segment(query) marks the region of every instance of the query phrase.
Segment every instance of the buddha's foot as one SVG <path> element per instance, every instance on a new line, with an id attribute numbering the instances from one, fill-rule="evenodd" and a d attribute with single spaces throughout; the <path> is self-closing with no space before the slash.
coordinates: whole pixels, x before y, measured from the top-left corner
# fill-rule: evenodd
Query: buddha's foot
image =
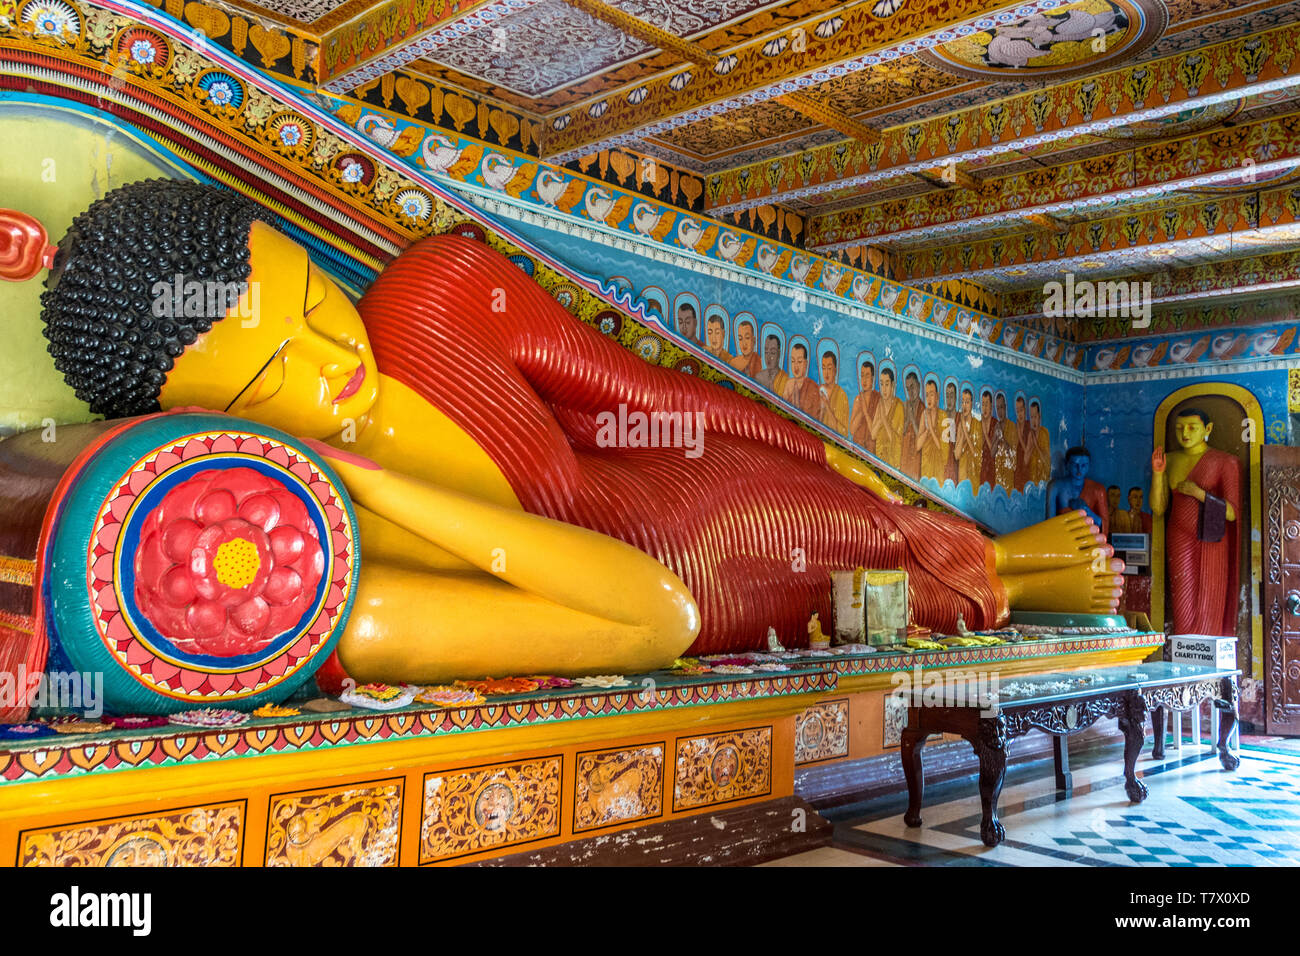
<path id="1" fill-rule="evenodd" d="M 1113 556 L 1113 550 L 1091 518 L 1084 511 L 1071 511 L 999 537 L 993 541 L 996 555 L 996 570 L 1000 576 L 1042 571 L 1054 568 L 1071 566 Z"/>
<path id="2" fill-rule="evenodd" d="M 1113 557 L 1113 550 L 1092 520 L 1082 511 L 1067 513 L 999 538 L 994 541 L 998 575 L 1006 587 L 1012 609 L 1088 613 L 1110 613 L 1117 610 L 1123 591 L 1122 580 L 1123 562 Z"/>

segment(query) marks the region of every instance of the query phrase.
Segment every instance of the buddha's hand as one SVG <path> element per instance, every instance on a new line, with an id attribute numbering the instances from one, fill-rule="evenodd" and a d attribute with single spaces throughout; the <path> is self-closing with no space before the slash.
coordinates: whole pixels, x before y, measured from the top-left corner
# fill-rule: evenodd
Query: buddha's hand
<path id="1" fill-rule="evenodd" d="M 1161 474 L 1165 471 L 1166 465 L 1165 451 L 1163 447 L 1156 447 L 1153 451 L 1151 461 L 1154 474 Z"/>
<path id="2" fill-rule="evenodd" d="M 1190 480 L 1184 480 L 1176 486 L 1175 491 L 1179 492 L 1194 498 L 1204 503 L 1206 496 L 1206 492 L 1194 482 Z"/>

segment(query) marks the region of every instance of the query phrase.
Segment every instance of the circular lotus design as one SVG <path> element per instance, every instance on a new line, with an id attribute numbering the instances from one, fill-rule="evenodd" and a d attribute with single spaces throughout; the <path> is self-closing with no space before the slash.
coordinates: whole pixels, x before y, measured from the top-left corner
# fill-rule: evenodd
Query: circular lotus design
<path id="1" fill-rule="evenodd" d="M 313 602 L 327 561 L 316 529 L 303 502 L 283 485 L 248 467 L 198 472 L 169 490 L 143 524 L 134 561 L 136 606 L 145 617 L 178 651 L 227 658 L 256 653 L 297 624 Z"/>

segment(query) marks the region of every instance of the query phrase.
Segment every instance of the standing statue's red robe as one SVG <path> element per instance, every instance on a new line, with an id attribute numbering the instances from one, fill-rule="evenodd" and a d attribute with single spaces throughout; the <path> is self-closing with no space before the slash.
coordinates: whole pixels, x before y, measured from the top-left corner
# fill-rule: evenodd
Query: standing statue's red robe
<path id="1" fill-rule="evenodd" d="M 831 621 L 829 570 L 858 567 L 908 570 L 914 621 L 953 633 L 960 614 L 971 627 L 995 627 L 1007 618 L 1006 592 L 993 573 L 992 546 L 973 525 L 932 511 L 885 503 L 828 468 L 820 440 L 754 402 L 718 385 L 649 364 L 576 319 L 505 257 L 472 239 L 446 234 L 416 243 L 385 270 L 358 304 L 381 371 L 413 389 L 473 437 L 499 467 L 526 510 L 614 536 L 656 557 L 684 580 L 700 606 L 702 627 L 691 653 L 714 653 L 759 647 L 770 625 L 789 646 L 807 644 L 806 622 L 813 611 Z M 600 447 L 598 414 L 619 414 L 620 404 L 629 412 L 703 414 L 702 456 L 688 458 L 684 448 Z"/>
<path id="2" fill-rule="evenodd" d="M 1218 542 L 1201 541 L 1199 535 L 1201 504 L 1196 498 L 1176 491 L 1172 493 L 1166 528 L 1167 588 L 1170 594 L 1174 633 L 1231 636 L 1236 634 L 1239 590 L 1238 565 L 1239 543 L 1237 535 L 1242 518 L 1240 489 L 1241 465 L 1236 456 L 1211 448 L 1206 450 L 1189 474 L 1188 479 L 1213 496 L 1232 506 L 1236 520 L 1224 522 L 1224 533 Z"/>

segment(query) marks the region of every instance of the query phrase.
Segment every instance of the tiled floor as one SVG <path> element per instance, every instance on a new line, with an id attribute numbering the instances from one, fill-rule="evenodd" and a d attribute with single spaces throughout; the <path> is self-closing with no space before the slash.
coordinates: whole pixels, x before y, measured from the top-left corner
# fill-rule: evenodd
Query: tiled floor
<path id="1" fill-rule="evenodd" d="M 1248 742 L 1239 769 L 1226 773 L 1209 749 L 1186 746 L 1181 756 L 1171 745 L 1164 761 L 1153 761 L 1147 751 L 1138 766 L 1151 795 L 1142 804 L 1130 804 L 1123 790 L 1121 746 L 1112 746 L 1072 756 L 1074 789 L 1071 797 L 1057 799 L 1049 760 L 1010 769 L 998 808 L 1008 836 L 1001 846 L 989 850 L 979 840 L 980 803 L 973 779 L 930 786 L 922 811 L 923 827 L 915 829 L 904 826 L 905 793 L 827 813 L 836 824 L 835 845 L 768 864 L 786 866 L 812 865 L 1103 866 L 1300 866 L 1300 755 L 1265 744 L 1253 748 Z"/>

